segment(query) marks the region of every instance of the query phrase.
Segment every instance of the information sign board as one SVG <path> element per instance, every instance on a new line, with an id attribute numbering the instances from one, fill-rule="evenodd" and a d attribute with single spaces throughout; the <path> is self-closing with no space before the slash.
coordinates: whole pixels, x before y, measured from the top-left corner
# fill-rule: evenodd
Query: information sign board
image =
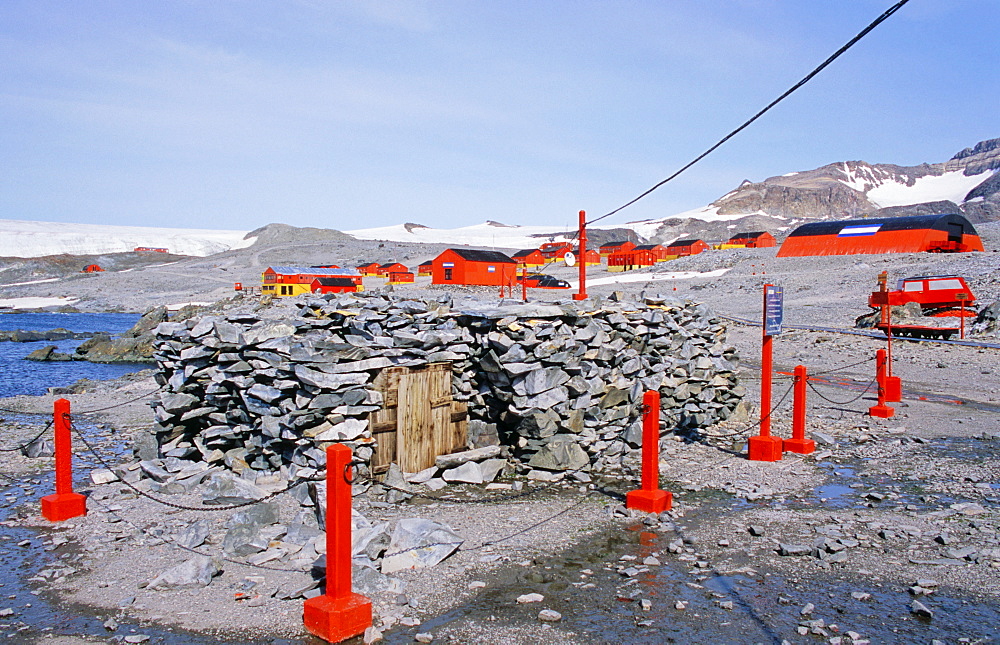
<path id="1" fill-rule="evenodd" d="M 783 306 L 783 287 L 774 285 L 765 285 L 764 330 L 764 334 L 769 336 L 780 335 L 782 330 Z"/>

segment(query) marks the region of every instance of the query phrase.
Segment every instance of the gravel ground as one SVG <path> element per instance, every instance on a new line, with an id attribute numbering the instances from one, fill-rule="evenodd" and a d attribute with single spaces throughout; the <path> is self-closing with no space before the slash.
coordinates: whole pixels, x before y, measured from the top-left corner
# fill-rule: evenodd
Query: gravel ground
<path id="1" fill-rule="evenodd" d="M 428 631 L 439 642 L 521 643 L 656 642 L 863 642 L 998 641 L 1000 596 L 1000 464 L 997 460 L 1000 354 L 996 349 L 899 341 L 894 344 L 894 371 L 903 381 L 904 399 L 890 420 L 868 418 L 872 395 L 861 393 L 874 377 L 873 356 L 885 340 L 826 332 L 792 331 L 774 339 L 775 366 L 782 373 L 801 363 L 822 378 L 810 392 L 809 428 L 818 452 L 773 463 L 749 462 L 740 453 L 759 413 L 760 328 L 732 324 L 729 339 L 743 356 L 742 380 L 748 391 L 745 414 L 706 430 L 702 436 L 666 436 L 661 453 L 662 485 L 675 494 L 675 511 L 658 519 L 634 516 L 620 508 L 620 495 L 634 484 L 616 479 L 559 485 L 538 495 L 503 503 L 458 504 L 420 499 L 388 506 L 374 492 L 356 496 L 356 510 L 375 521 L 419 516 L 449 525 L 465 539 L 459 551 L 436 567 L 399 573 L 403 587 L 372 593 L 377 623 L 388 642 L 412 642 L 416 634 Z M 172 642 L 160 632 L 242 642 L 303 642 L 301 600 L 276 600 L 273 590 L 309 581 L 308 572 L 274 571 L 223 561 L 223 573 L 204 589 L 156 592 L 142 586 L 187 554 L 162 540 L 207 514 L 213 529 L 203 552 L 218 553 L 226 514 L 165 509 L 117 484 L 85 485 L 91 500 L 89 515 L 53 527 L 39 520 L 37 502 L 18 505 L 3 525 L 30 529 L 76 572 L 34 582 L 42 596 L 135 627 L 76 637 L 36 624 L 20 633 L 21 642 L 100 642 L 149 632 L 152 641 Z M 699 300 L 722 314 L 758 319 L 763 283 L 785 286 L 786 323 L 847 328 L 866 310 L 865 301 L 882 269 L 894 278 L 917 274 L 960 273 L 984 304 L 1000 299 L 1000 256 L 994 253 L 774 259 L 774 248 L 710 253 L 669 263 L 670 270 L 701 271 L 729 267 L 721 278 L 593 287 L 592 294 L 659 292 Z M 209 301 L 226 289 L 198 293 L 196 287 L 218 281 L 218 265 L 243 266 L 245 283 L 252 283 L 253 262 L 292 262 L 290 247 L 238 251 L 218 259 L 183 260 L 170 271 L 190 274 L 189 292 L 157 292 L 158 283 L 172 279 L 151 267 L 129 273 L 136 293 L 115 303 L 110 295 L 88 302 L 137 310 L 173 297 Z M 93 415 L 79 415 L 77 424 L 116 459 L 134 432 L 152 422 L 148 406 L 138 401 Z M 156 388 L 147 373 L 70 396 L 77 414 L 137 398 Z M 0 452 L 4 480 L 43 486 L 52 461 Z M 296 263 L 317 263 L 316 258 L 342 252 L 359 258 L 378 244 L 337 241 L 339 248 L 317 247 Z M 20 417 L 4 424 L 6 445 L 26 440 L 41 430 L 37 422 Z M 52 396 L 0 400 L 3 409 L 50 411 Z M 771 429 L 778 436 L 789 436 L 790 396 L 775 411 Z M 998 248 L 1000 226 L 980 226 L 987 248 Z M 516 596 L 534 591 L 546 596 L 540 604 L 518 605 Z M 537 619 L 542 608 L 556 608 L 564 618 L 552 624 Z M 282 521 L 298 514 L 297 503 L 282 496 Z M 779 373 L 773 401 L 781 400 L 791 382 Z M 935 613 L 931 620 L 914 614 L 914 599 Z M 287 302 L 263 310 L 278 317 L 295 306 Z M 740 589 L 711 587 L 712 580 L 739 581 Z M 432 249 L 406 249 L 415 260 L 433 256 Z M 197 503 L 195 495 L 171 495 L 171 502 Z M 803 555 L 778 555 L 783 546 L 804 548 Z M 429 287 L 420 283 L 402 290 L 425 295 Z M 485 494 L 451 487 L 443 495 Z M 562 267 L 551 272 L 571 279 L 574 270 Z M 84 454 L 82 469 L 97 465 Z M 2 621 L 16 625 L 17 611 Z"/>

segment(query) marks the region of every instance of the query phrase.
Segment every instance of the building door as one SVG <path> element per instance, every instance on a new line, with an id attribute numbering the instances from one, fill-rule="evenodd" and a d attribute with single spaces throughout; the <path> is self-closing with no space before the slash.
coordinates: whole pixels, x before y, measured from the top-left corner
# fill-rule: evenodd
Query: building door
<path id="1" fill-rule="evenodd" d="M 396 367 L 383 370 L 372 384 L 383 394 L 383 408 L 371 414 L 369 419 L 373 436 L 377 443 L 371 465 L 374 474 L 383 474 L 394 461 L 404 472 L 413 473 L 433 466 L 437 456 L 466 449 L 467 440 L 467 407 L 465 403 L 452 400 L 451 392 L 452 371 L 450 363 L 435 363 L 419 368 Z"/>

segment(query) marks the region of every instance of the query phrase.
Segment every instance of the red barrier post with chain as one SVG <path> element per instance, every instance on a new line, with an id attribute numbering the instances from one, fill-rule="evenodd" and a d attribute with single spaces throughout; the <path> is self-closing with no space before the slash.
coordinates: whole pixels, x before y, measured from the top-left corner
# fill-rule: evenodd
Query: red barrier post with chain
<path id="1" fill-rule="evenodd" d="M 651 390 L 644 393 L 643 400 L 644 417 L 643 422 L 642 465 L 642 488 L 628 492 L 626 496 L 626 507 L 649 513 L 658 513 L 672 508 L 672 493 L 659 489 L 659 421 L 661 412 L 660 405 L 660 395 L 658 391 Z"/>
<path id="2" fill-rule="evenodd" d="M 306 600 L 303 610 L 304 625 L 310 633 L 332 643 L 338 643 L 362 634 L 372 625 L 372 608 L 370 599 L 352 591 L 351 569 L 352 565 L 351 546 L 352 532 L 351 449 L 341 444 L 336 444 L 327 448 L 326 577 L 326 594 Z"/>
<path id="3" fill-rule="evenodd" d="M 792 438 L 783 440 L 783 451 L 792 452 L 799 454 L 812 454 L 815 450 L 815 441 L 805 438 L 807 382 L 807 370 L 805 366 L 799 365 L 794 368 L 793 414 L 792 423 Z"/>
<path id="4" fill-rule="evenodd" d="M 55 483 L 56 493 L 41 498 L 41 508 L 43 517 L 50 521 L 61 521 L 86 514 L 86 496 L 73 492 L 72 475 L 72 445 L 70 433 L 70 401 L 61 397 L 54 402 L 53 420 L 55 451 Z"/>
<path id="5" fill-rule="evenodd" d="M 894 409 L 886 404 L 886 367 L 887 359 L 885 350 L 881 349 L 877 351 L 876 364 L 876 378 L 878 386 L 878 404 L 869 408 L 869 413 L 870 417 L 887 418 L 894 416 Z"/>

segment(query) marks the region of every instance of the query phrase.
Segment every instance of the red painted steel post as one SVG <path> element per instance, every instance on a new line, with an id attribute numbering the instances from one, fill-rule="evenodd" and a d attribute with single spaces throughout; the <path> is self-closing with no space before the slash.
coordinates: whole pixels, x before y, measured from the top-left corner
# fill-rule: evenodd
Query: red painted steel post
<path id="1" fill-rule="evenodd" d="M 748 441 L 748 459 L 760 461 L 777 461 L 782 459 L 782 441 L 778 438 L 770 436 L 771 392 L 773 365 L 772 337 L 766 333 L 766 326 L 762 326 L 762 362 L 761 385 L 761 418 L 759 426 L 759 436 L 750 437 Z M 767 288 L 774 285 L 764 285 L 764 310 L 766 318 L 767 296 Z"/>
<path id="2" fill-rule="evenodd" d="M 42 516 L 51 521 L 61 521 L 86 514 L 86 496 L 73 492 L 72 477 L 72 445 L 70 433 L 70 402 L 65 398 L 55 400 L 53 418 L 55 453 L 55 494 L 41 497 Z"/>
<path id="3" fill-rule="evenodd" d="M 876 360 L 876 380 L 878 384 L 878 404 L 869 408 L 869 413 L 870 417 L 887 418 L 894 416 L 894 409 L 886 404 L 885 391 L 886 369 L 886 350 L 878 350 Z"/>
<path id="4" fill-rule="evenodd" d="M 522 278 L 521 282 L 522 286 L 522 298 L 523 302 L 527 302 L 528 298 L 527 291 L 527 267 L 522 268 Z"/>
<path id="5" fill-rule="evenodd" d="M 305 600 L 303 611 L 304 625 L 310 633 L 332 643 L 338 643 L 362 634 L 372 625 L 372 602 L 366 597 L 352 592 L 351 571 L 352 562 L 351 551 L 352 528 L 351 509 L 352 503 L 350 478 L 352 450 L 340 443 L 327 447 L 327 461 L 326 594 Z"/>
<path id="6" fill-rule="evenodd" d="M 792 438 L 783 440 L 783 450 L 800 454 L 812 454 L 815 450 L 815 442 L 805 438 L 807 382 L 807 371 L 805 366 L 799 365 L 794 368 L 794 379 L 792 433 Z"/>
<path id="7" fill-rule="evenodd" d="M 643 422 L 642 467 L 642 488 L 628 492 L 626 496 L 626 507 L 649 513 L 658 513 L 672 508 L 672 493 L 659 489 L 659 423 L 661 411 L 659 391 L 651 390 L 644 393 L 643 400 L 644 415 Z"/>
<path id="8" fill-rule="evenodd" d="M 578 249 L 579 253 L 579 290 L 577 294 L 573 294 L 572 298 L 579 301 L 587 298 L 586 285 L 586 246 L 587 242 L 586 231 L 586 213 L 582 209 L 579 213 L 579 245 Z"/>

